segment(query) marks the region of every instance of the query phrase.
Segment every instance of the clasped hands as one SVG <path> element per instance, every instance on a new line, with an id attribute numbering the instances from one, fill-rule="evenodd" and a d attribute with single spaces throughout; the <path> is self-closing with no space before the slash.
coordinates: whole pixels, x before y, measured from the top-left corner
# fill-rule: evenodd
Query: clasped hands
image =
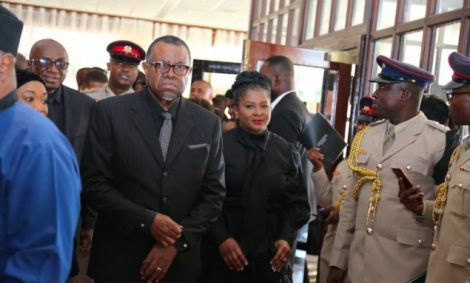
<path id="1" fill-rule="evenodd" d="M 140 271 L 141 279 L 150 282 L 159 282 L 163 279 L 171 265 L 173 260 L 177 253 L 176 247 L 174 245 L 181 236 L 182 235 L 183 227 L 174 221 L 169 217 L 161 213 L 157 213 L 151 226 L 151 235 L 156 241 L 156 242 L 143 262 Z"/>
<path id="2" fill-rule="evenodd" d="M 231 237 L 226 240 L 219 245 L 219 251 L 226 264 L 231 270 L 242 271 L 248 265 L 248 261 L 238 243 L 235 239 Z M 274 272 L 280 272 L 287 262 L 291 254 L 291 250 L 290 246 L 287 241 L 283 240 L 277 240 L 275 243 L 276 253 L 270 262 L 271 268 Z"/>

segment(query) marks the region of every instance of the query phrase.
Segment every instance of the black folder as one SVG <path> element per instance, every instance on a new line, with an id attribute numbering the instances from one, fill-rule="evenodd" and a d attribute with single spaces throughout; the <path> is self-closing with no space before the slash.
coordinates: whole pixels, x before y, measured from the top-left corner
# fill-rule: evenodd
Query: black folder
<path id="1" fill-rule="evenodd" d="M 319 148 L 321 153 L 324 155 L 324 166 L 328 169 L 332 166 L 346 146 L 342 136 L 332 127 L 326 118 L 321 113 L 316 113 L 308 123 L 299 136 L 299 141 L 306 149 Z"/>

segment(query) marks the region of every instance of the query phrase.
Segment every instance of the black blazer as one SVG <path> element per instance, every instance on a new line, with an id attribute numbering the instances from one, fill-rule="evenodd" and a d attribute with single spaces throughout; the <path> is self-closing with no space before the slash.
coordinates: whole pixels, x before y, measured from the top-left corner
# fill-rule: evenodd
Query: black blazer
<path id="1" fill-rule="evenodd" d="M 298 141 L 298 136 L 305 127 L 305 125 L 311 120 L 311 115 L 302 101 L 300 100 L 295 92 L 291 92 L 284 97 L 275 107 L 272 112 L 271 120 L 268 126 L 269 130 L 279 135 L 287 141 L 293 143 L 300 153 L 303 172 L 307 189 L 310 206 L 312 213 L 316 213 L 316 204 L 314 194 L 313 182 L 311 178 L 311 173 L 313 169 L 312 163 L 308 160 L 307 155 L 308 150 L 303 147 Z"/>
<path id="2" fill-rule="evenodd" d="M 98 211 L 89 265 L 88 274 L 97 281 L 108 282 L 141 282 L 139 272 L 142 262 L 155 242 L 150 233 L 150 225 L 153 220 L 153 212 L 164 213 L 183 226 L 183 235 L 177 242 L 177 246 L 180 250 L 174 260 L 163 282 L 195 282 L 200 270 L 200 239 L 210 226 L 211 222 L 215 222 L 221 210 L 225 192 L 220 119 L 205 109 L 182 98 L 174 127 L 166 162 L 164 164 L 154 121 L 152 119 L 145 89 L 144 92 L 113 97 L 98 102 L 94 111 L 85 148 L 84 165 L 84 198 Z"/>
<path id="3" fill-rule="evenodd" d="M 266 231 L 259 239 L 271 241 L 267 246 L 262 246 L 260 241 L 256 246 L 257 251 L 251 250 L 247 247 L 241 247 L 245 252 L 254 253 L 259 252 L 266 254 L 271 252 L 274 247 L 273 240 L 284 239 L 292 246 L 299 228 L 309 219 L 309 208 L 306 191 L 300 164 L 300 157 L 294 146 L 272 132 L 266 137 L 267 143 L 255 172 L 248 172 L 245 157 L 247 150 L 239 140 L 240 130 L 235 129 L 223 134 L 226 169 L 227 195 L 222 214 L 213 228 L 210 235 L 214 242 L 218 245 L 230 237 L 234 237 L 239 241 L 245 237 L 254 237 L 258 232 L 257 228 L 262 226 L 261 222 L 252 225 L 256 230 L 250 231 L 249 235 L 243 234 L 250 230 L 245 225 L 258 217 L 244 215 L 251 210 L 247 206 L 253 203 L 253 210 L 257 215 L 262 207 L 266 208 Z M 259 251 L 260 248 L 270 248 L 263 251 Z M 269 259 L 275 255 L 269 254 Z M 252 196 L 256 199 L 249 200 Z"/>
<path id="4" fill-rule="evenodd" d="M 62 91 L 62 97 L 63 119 L 62 123 L 64 127 L 62 134 L 64 134 L 72 146 L 76 154 L 78 162 L 80 163 L 82 159 L 84 144 L 91 116 L 91 114 L 95 104 L 95 100 L 82 93 L 63 85 L 56 91 Z M 93 228 L 95 217 L 95 212 L 93 211 L 82 201 L 81 206 L 81 226 L 84 228 Z M 75 257 L 76 242 L 74 242 L 74 256 L 71 269 L 70 276 L 75 276 L 79 271 L 79 267 L 78 262 Z M 49 114 L 52 113 L 53 109 L 49 107 Z M 51 120 L 57 125 L 57 121 Z"/>
<path id="5" fill-rule="evenodd" d="M 79 163 L 82 158 L 83 148 L 92 111 L 96 101 L 82 93 L 63 85 L 61 87 L 62 91 L 64 108 L 64 131 L 63 133 L 67 138 L 71 144 L 77 156 Z"/>
<path id="6" fill-rule="evenodd" d="M 248 271 L 242 276 L 245 282 L 259 282 L 249 275 L 255 273 L 256 277 L 271 278 L 272 282 L 284 282 L 279 279 L 284 275 L 272 273 L 269 262 L 276 253 L 275 241 L 282 239 L 288 242 L 292 248 L 297 234 L 297 230 L 308 221 L 310 212 L 300 164 L 300 158 L 294 146 L 272 132 L 266 134 L 263 143 L 265 149 L 256 154 L 252 148 L 246 146 L 246 139 L 253 140 L 253 136 L 238 128 L 227 132 L 223 134 L 224 146 L 224 154 L 226 165 L 226 178 L 227 194 L 221 216 L 211 230 L 206 241 L 203 273 L 200 283 L 242 282 L 234 278 L 240 277 L 228 269 L 218 250 L 219 245 L 230 237 L 235 238 L 249 261 Z M 281 274 L 288 272 L 286 267 Z M 260 140 L 258 135 L 258 146 Z"/>

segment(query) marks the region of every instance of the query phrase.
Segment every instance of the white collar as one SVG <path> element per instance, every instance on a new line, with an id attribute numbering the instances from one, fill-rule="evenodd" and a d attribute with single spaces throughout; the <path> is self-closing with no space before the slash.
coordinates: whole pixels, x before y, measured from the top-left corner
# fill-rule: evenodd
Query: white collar
<path id="1" fill-rule="evenodd" d="M 278 96 L 271 104 L 271 108 L 274 109 L 277 104 L 288 94 L 294 92 L 295 92 L 295 90 L 291 90 L 286 92 L 285 92 Z"/>

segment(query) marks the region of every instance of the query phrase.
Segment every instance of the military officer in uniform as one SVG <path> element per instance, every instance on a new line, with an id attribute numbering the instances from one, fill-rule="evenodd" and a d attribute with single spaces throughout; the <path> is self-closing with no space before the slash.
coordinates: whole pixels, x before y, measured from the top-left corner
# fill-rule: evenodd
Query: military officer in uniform
<path id="1" fill-rule="evenodd" d="M 132 85 L 133 85 L 137 78 L 138 72 L 138 67 L 141 61 L 145 59 L 145 51 L 138 45 L 130 41 L 122 40 L 111 42 L 107 47 L 107 51 L 110 55 L 110 60 L 107 65 L 109 73 L 109 80 L 107 85 L 104 90 L 102 97 L 97 97 L 97 100 L 108 97 L 112 97 L 118 95 L 133 93 Z"/>
<path id="2" fill-rule="evenodd" d="M 315 188 L 315 197 L 318 203 L 322 208 L 319 215 L 327 226 L 327 231 L 324 237 L 320 256 L 318 278 L 318 283 L 326 283 L 329 270 L 329 261 L 332 249 L 337 226 L 339 210 L 343 203 L 346 195 L 346 190 L 352 176 L 347 164 L 347 159 L 342 160 L 337 166 L 333 172 L 333 176 L 330 183 L 323 165 L 323 155 L 317 149 L 313 148 L 308 151 L 308 158 L 314 166 L 314 171 L 311 175 Z M 360 101 L 360 114 L 356 120 L 355 132 L 357 133 L 370 123 L 376 121 L 375 110 L 372 106 L 373 101 L 372 97 L 363 97 Z"/>
<path id="3" fill-rule="evenodd" d="M 470 149 L 470 137 L 466 137 L 454 151 L 450 159 L 449 168 L 444 182 L 438 187 L 436 201 L 423 200 L 420 188 L 416 186 L 407 190 L 403 187 L 401 191 L 401 198 L 406 207 L 417 215 L 417 220 L 422 221 L 426 224 L 435 225 L 435 232 L 432 252 L 429 261 L 426 278 L 426 282 L 432 283 L 443 282 L 470 282 Z M 449 63 L 454 72 L 452 79 L 444 88 L 447 92 L 448 99 L 450 103 L 452 121 L 457 125 L 470 125 L 470 58 L 455 52 L 449 56 Z"/>
<path id="4" fill-rule="evenodd" d="M 348 185 L 345 201 L 340 211 L 340 218 L 331 256 L 328 282 L 343 282 L 347 268 L 348 277 L 352 283 L 387 282 L 406 282 L 425 271 L 432 243 L 432 229 L 417 222 L 410 211 L 406 210 L 400 201 L 398 179 L 391 168 L 399 168 L 406 172 L 412 183 L 420 184 L 425 199 L 434 199 L 434 185 L 441 181 L 433 179 L 434 167 L 443 158 L 446 145 L 445 128 L 436 122 L 430 121 L 419 110 L 420 102 L 424 91 L 434 79 L 434 75 L 416 67 L 382 56 L 377 56 L 377 64 L 382 67 L 381 72 L 372 82 L 378 83 L 378 88 L 373 95 L 377 114 L 382 120 L 371 124 L 355 136 L 348 161 L 348 166 L 354 177 Z"/>

